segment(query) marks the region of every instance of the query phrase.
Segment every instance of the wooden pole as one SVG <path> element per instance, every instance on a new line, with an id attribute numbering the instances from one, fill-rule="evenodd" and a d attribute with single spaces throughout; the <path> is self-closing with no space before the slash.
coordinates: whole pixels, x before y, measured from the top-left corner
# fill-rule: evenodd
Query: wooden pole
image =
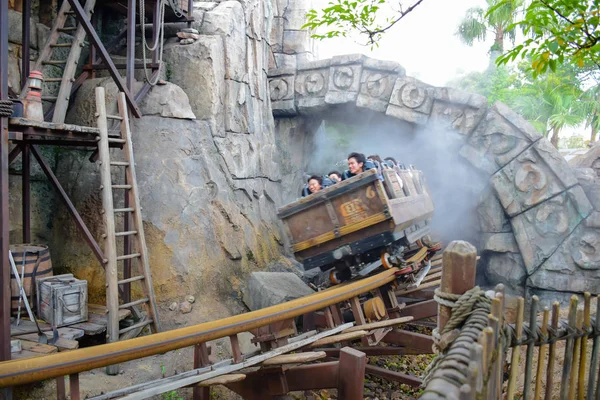
<path id="1" fill-rule="evenodd" d="M 582 343 L 583 338 L 579 337 L 575 341 L 573 353 L 573 362 L 572 369 L 570 375 L 569 395 L 569 399 L 575 400 L 578 386 L 578 382 L 580 357 L 581 341 Z M 576 327 L 578 331 L 581 330 L 583 323 L 583 310 L 577 310 L 576 321 Z"/>
<path id="2" fill-rule="evenodd" d="M 476 262 L 477 252 L 475 247 L 466 241 L 453 241 L 447 247 L 443 254 L 443 263 L 440 290 L 445 293 L 462 294 L 471 289 L 475 285 Z M 451 315 L 451 309 L 445 306 L 439 305 L 438 312 L 438 332 L 442 332 Z"/>
<path id="3" fill-rule="evenodd" d="M 593 399 L 595 385 L 596 375 L 596 371 L 598 364 L 598 354 L 600 346 L 600 337 L 595 336 L 593 342 L 592 353 L 591 357 L 589 373 L 588 378 L 588 385 L 586 397 L 589 400 Z M 600 330 L 600 294 L 597 298 L 597 306 L 595 326 L 596 330 Z"/>
<path id="4" fill-rule="evenodd" d="M 339 370 L 338 393 L 338 399 L 355 400 L 363 400 L 364 378 L 366 363 L 366 355 L 363 353 L 348 347 L 346 347 L 340 350 Z"/>
<path id="5" fill-rule="evenodd" d="M 552 342 L 549 347 L 548 364 L 546 378 L 546 383 L 545 400 L 552 400 L 553 390 L 554 367 L 556 352 L 556 343 Z M 560 308 L 559 303 L 555 301 L 552 307 L 552 321 L 551 325 L 554 333 L 558 329 L 559 317 L 559 312 Z"/>
<path id="6" fill-rule="evenodd" d="M 519 368 L 518 368 L 520 357 L 521 346 L 518 345 L 512 348 L 512 352 L 510 368 L 510 375 L 508 384 L 507 395 L 507 399 L 514 399 L 515 395 L 515 389 Z M 515 330 L 517 341 L 521 341 L 522 337 L 523 330 L 524 310 L 524 300 L 522 296 L 517 299 L 517 311 L 516 328 Z"/>
<path id="7" fill-rule="evenodd" d="M 569 392 L 569 380 L 573 359 L 573 355 L 574 339 L 571 337 L 566 340 L 564 361 L 562 374 L 560 394 L 560 400 L 567 400 Z M 568 320 L 569 327 L 574 331 L 576 328 L 576 318 L 578 302 L 577 296 L 573 295 L 570 301 Z"/>
<path id="8" fill-rule="evenodd" d="M 549 345 L 543 345 L 539 347 L 538 363 L 536 376 L 536 380 L 534 396 L 534 400 L 538 400 L 541 399 L 541 387 L 542 381 L 543 367 L 545 364 L 545 357 L 546 349 Z M 546 306 L 543 311 L 543 317 L 541 331 L 543 335 L 547 335 L 548 331 L 549 314 L 549 310 Z"/>
<path id="9" fill-rule="evenodd" d="M 585 396 L 585 372 L 587 365 L 587 358 L 588 340 L 589 336 L 587 335 L 582 338 L 581 343 L 581 350 L 578 383 L 578 400 L 584 400 Z M 584 295 L 584 315 L 583 326 L 587 333 L 591 328 L 591 294 L 587 291 Z"/>
<path id="10" fill-rule="evenodd" d="M 531 342 L 527 345 L 526 361 L 525 370 L 525 377 L 523 393 L 523 400 L 527 400 L 529 397 L 529 391 L 531 384 L 531 378 L 533 370 L 534 352 L 535 342 L 537 339 L 537 311 L 539 304 L 539 297 L 534 295 L 531 302 L 530 309 L 529 330 Z"/>

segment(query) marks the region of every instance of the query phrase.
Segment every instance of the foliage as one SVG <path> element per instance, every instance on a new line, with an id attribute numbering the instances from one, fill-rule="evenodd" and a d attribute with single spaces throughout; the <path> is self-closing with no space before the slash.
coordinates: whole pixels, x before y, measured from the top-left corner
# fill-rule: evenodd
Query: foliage
<path id="1" fill-rule="evenodd" d="M 473 45 L 474 41 L 485 41 L 489 32 L 494 35 L 494 44 L 490 50 L 493 52 L 504 52 L 504 38 L 508 37 L 514 44 L 516 37 L 516 32 L 514 26 L 514 22 L 515 10 L 521 6 L 522 1 L 516 0 L 487 0 L 488 8 L 488 12 L 480 7 L 475 7 L 468 9 L 457 30 L 457 34 L 462 41 L 469 46 Z"/>
<path id="2" fill-rule="evenodd" d="M 165 400 L 183 400 L 183 398 L 178 395 L 177 391 L 172 391 L 164 393 L 163 392 L 162 399 Z"/>
<path id="3" fill-rule="evenodd" d="M 301 29 L 309 29 L 314 31 L 320 28 L 327 28 L 326 33 L 313 33 L 312 37 L 318 39 L 337 37 L 345 37 L 352 32 L 357 32 L 361 35 L 367 37 L 366 45 L 375 45 L 381 38 L 383 33 L 399 22 L 425 0 L 415 0 L 407 7 L 400 0 L 394 17 L 380 18 L 382 8 L 385 8 L 386 0 L 331 0 L 327 7 L 319 11 L 312 9 L 306 14 L 307 22 Z"/>
<path id="4" fill-rule="evenodd" d="M 589 142 L 585 140 L 583 136 L 579 135 L 573 135 L 573 136 L 566 138 L 562 138 L 559 142 L 559 148 L 570 149 L 577 149 L 586 148 Z"/>
<path id="5" fill-rule="evenodd" d="M 497 101 L 502 101 L 525 117 L 539 132 L 545 136 L 551 135 L 551 142 L 558 147 L 558 136 L 562 129 L 578 125 L 587 120 L 594 110 L 598 113 L 598 102 L 590 99 L 591 94 L 587 94 L 580 87 L 580 83 L 576 69 L 568 66 L 561 66 L 554 72 L 548 73 L 544 79 L 532 79 L 529 69 L 529 63 L 526 61 L 518 64 L 517 68 L 503 67 L 482 73 L 477 72 L 471 73 L 461 79 L 449 84 L 456 87 L 481 94 L 487 97 L 491 104 Z M 593 123 L 599 124 L 597 120 Z"/>
<path id="6" fill-rule="evenodd" d="M 529 57 L 534 77 L 545 72 L 549 69 L 554 72 L 559 65 L 565 63 L 582 68 L 592 66 L 596 69 L 600 67 L 600 27 L 599 6 L 600 0 L 532 0 L 525 9 L 523 19 L 513 24 L 511 28 L 521 27 L 526 38 L 523 43 L 516 46 L 504 54 L 496 61 L 500 64 L 505 64 L 510 61 L 514 61 L 518 56 L 522 58 Z M 505 0 L 488 10 L 488 14 L 493 12 L 505 2 L 511 1 Z"/>

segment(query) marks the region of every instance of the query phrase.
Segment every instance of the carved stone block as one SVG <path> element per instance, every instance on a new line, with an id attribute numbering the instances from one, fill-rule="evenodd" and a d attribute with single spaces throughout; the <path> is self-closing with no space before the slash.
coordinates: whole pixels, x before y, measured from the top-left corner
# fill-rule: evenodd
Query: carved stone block
<path id="1" fill-rule="evenodd" d="M 325 102 L 328 104 L 342 104 L 356 101 L 360 86 L 360 81 L 362 68 L 362 64 L 350 64 L 334 65 L 333 60 L 330 69 L 330 78 L 328 82 L 328 90 L 325 96 Z"/>
<path id="2" fill-rule="evenodd" d="M 595 211 L 563 242 L 556 252 L 529 277 L 527 284 L 532 287 L 550 290 L 577 292 L 588 292 L 597 293 L 600 286 L 600 227 L 599 223 L 600 215 Z"/>
<path id="3" fill-rule="evenodd" d="M 468 136 L 477 126 L 483 118 L 487 110 L 488 106 L 486 97 L 480 95 L 451 88 L 435 88 L 434 95 L 433 109 L 429 119 L 429 123 L 441 128 L 455 131 Z"/>
<path id="4" fill-rule="evenodd" d="M 526 121 L 499 101 L 487 114 L 484 121 L 479 125 L 459 153 L 476 167 L 487 172 L 491 175 L 507 164 L 534 142 L 540 139 L 541 135 Z"/>
<path id="5" fill-rule="evenodd" d="M 432 109 L 434 88 L 421 82 L 414 78 L 410 77 L 401 77 L 396 80 L 386 112 L 386 115 L 392 116 L 412 123 L 423 124 L 427 123 Z"/>
<path id="6" fill-rule="evenodd" d="M 330 66 L 330 59 L 325 62 L 321 61 L 305 63 L 299 67 L 296 77 L 295 84 L 295 89 L 299 112 L 303 114 L 309 114 L 318 112 L 326 107 L 325 98 L 328 90 Z"/>
<path id="7" fill-rule="evenodd" d="M 484 233 L 501 233 L 512 232 L 512 229 L 503 207 L 492 189 L 488 189 L 481 195 L 477 210 L 481 231 Z"/>
<path id="8" fill-rule="evenodd" d="M 564 158 L 559 153 L 546 139 L 541 139 L 522 153 L 491 177 L 491 183 L 495 190 L 499 199 L 507 213 L 511 216 L 518 214 L 536 205 L 576 184 L 577 180 Z"/>
<path id="9" fill-rule="evenodd" d="M 360 82 L 360 91 L 357 98 L 356 106 L 366 108 L 379 112 L 384 112 L 387 108 L 392 92 L 394 85 L 399 73 L 404 74 L 404 70 L 397 64 L 394 63 L 389 65 L 382 64 L 379 69 L 366 68 L 363 64 L 364 68 Z M 365 64 L 369 61 L 373 67 L 378 66 L 370 60 L 366 60 Z M 389 70 L 383 69 L 387 67 Z"/>
<path id="10" fill-rule="evenodd" d="M 503 252 L 499 253 L 491 252 L 485 256 L 486 261 L 484 269 L 484 274 L 490 285 L 503 284 L 512 292 L 521 293 L 524 291 L 526 277 L 527 277 L 523 260 L 518 251 L 514 253 L 508 252 Z"/>
<path id="11" fill-rule="evenodd" d="M 292 116 L 297 114 L 294 102 L 294 88 L 295 76 L 291 74 L 286 69 L 281 72 L 269 71 L 269 92 L 274 116 Z"/>
<path id="12" fill-rule="evenodd" d="M 551 256 L 558 247 L 571 233 L 580 222 L 590 214 L 592 208 L 581 187 L 578 185 L 512 218 L 511 222 L 517 243 L 523 257 L 528 274 L 532 274 L 535 270 Z"/>

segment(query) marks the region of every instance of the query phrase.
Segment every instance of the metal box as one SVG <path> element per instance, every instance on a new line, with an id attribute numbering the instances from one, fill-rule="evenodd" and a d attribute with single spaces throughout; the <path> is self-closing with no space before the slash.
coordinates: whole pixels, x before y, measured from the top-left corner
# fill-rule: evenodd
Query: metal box
<path id="1" fill-rule="evenodd" d="M 37 281 L 37 303 L 38 317 L 42 319 L 51 325 L 58 327 L 77 323 L 87 321 L 88 317 L 88 309 L 87 305 L 88 295 L 87 281 L 74 278 L 72 274 L 67 274 L 39 279 Z"/>

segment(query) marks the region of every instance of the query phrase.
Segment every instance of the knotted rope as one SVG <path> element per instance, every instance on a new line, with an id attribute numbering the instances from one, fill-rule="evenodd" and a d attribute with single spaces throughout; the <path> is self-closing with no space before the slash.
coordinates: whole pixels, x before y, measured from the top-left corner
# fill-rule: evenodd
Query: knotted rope
<path id="1" fill-rule="evenodd" d="M 433 348 L 436 356 L 425 372 L 425 376 L 423 380 L 423 386 L 426 386 L 440 367 L 452 369 L 466 376 L 466 366 L 462 349 L 467 343 L 476 341 L 478 334 L 473 335 L 474 332 L 481 332 L 487 325 L 488 321 L 487 317 L 491 310 L 491 300 L 480 287 L 476 286 L 461 295 L 442 292 L 439 288 L 434 291 L 434 299 L 441 305 L 448 307 L 452 310 L 451 316 L 441 332 L 436 329 L 433 330 L 432 335 L 434 343 Z M 459 345 L 454 353 L 451 349 L 451 344 L 456 341 Z M 468 336 L 470 340 L 460 340 L 461 344 L 457 339 L 462 336 Z"/>
<path id="2" fill-rule="evenodd" d="M 0 117 L 9 117 L 12 115 L 13 111 L 13 102 L 10 100 L 0 100 Z"/>

